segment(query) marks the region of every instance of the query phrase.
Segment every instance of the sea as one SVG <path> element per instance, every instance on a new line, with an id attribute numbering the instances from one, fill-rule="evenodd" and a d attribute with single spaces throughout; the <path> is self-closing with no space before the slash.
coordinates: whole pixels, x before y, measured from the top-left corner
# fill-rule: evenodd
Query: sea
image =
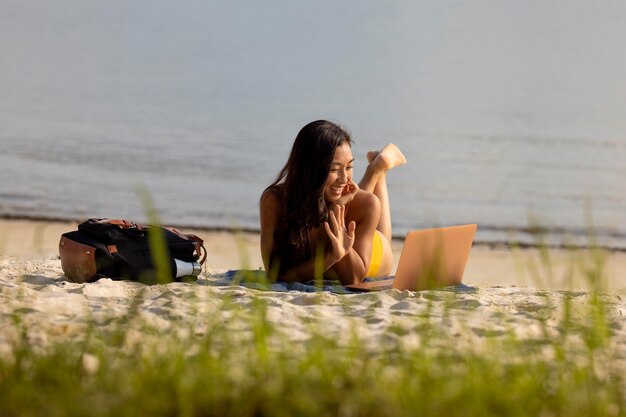
<path id="1" fill-rule="evenodd" d="M 118 217 L 145 221 L 147 205 L 153 204 L 163 224 L 211 229 L 259 230 L 258 199 L 284 164 L 298 130 L 315 119 L 335 120 L 352 133 L 356 179 L 363 175 L 367 152 L 393 142 L 401 148 L 409 163 L 388 173 L 394 235 L 400 238 L 410 229 L 478 222 L 477 242 L 601 246 L 626 251 L 626 2 L 615 0 L 525 0 L 421 0 L 271 1 L 151 0 L 0 0 L 0 217 L 79 220 L 90 217 Z"/>

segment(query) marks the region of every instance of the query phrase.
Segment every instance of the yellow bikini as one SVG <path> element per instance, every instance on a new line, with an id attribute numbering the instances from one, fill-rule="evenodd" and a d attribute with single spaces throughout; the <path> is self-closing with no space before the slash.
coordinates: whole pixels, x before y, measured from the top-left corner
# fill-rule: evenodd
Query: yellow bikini
<path id="1" fill-rule="evenodd" d="M 376 277 L 382 260 L 383 246 L 381 236 L 376 230 L 373 237 L 372 247 L 372 251 L 370 264 L 366 277 Z"/>

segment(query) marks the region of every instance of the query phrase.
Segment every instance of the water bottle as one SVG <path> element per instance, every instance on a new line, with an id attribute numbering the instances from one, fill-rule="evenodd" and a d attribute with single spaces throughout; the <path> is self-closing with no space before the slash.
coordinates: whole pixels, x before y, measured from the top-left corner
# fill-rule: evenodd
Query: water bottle
<path id="1" fill-rule="evenodd" d="M 188 262 L 177 259 L 174 259 L 176 266 L 176 277 L 178 278 L 186 276 L 198 276 L 201 271 L 201 265 L 197 262 Z"/>

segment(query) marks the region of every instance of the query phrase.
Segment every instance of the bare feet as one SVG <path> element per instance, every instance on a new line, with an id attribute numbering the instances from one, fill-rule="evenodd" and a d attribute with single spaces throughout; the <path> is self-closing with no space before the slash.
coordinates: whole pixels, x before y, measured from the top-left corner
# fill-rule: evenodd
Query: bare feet
<path id="1" fill-rule="evenodd" d="M 369 151 L 367 154 L 367 159 L 370 164 L 376 157 L 380 152 L 381 151 Z"/>
<path id="2" fill-rule="evenodd" d="M 406 159 L 398 147 L 394 144 L 390 143 L 384 147 L 381 151 L 370 151 L 367 155 L 368 162 L 373 163 L 375 168 L 378 170 L 386 171 L 406 163 Z"/>

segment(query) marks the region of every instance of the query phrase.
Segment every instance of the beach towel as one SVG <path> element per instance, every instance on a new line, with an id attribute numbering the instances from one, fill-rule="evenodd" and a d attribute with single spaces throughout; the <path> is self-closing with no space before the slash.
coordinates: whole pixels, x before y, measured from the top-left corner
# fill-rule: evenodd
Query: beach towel
<path id="1" fill-rule="evenodd" d="M 296 282 L 289 283 L 285 282 L 271 282 L 263 270 L 228 270 L 223 277 L 227 283 L 243 286 L 247 288 L 269 291 L 286 292 L 290 291 L 313 292 L 326 291 L 338 294 L 352 294 L 361 292 L 344 287 L 339 281 L 324 280 L 317 283 L 313 279 L 304 283 Z M 466 293 L 472 293 L 477 291 L 475 287 L 469 286 L 462 283 L 456 286 L 437 289 L 439 291 L 450 291 Z M 379 278 L 367 278 L 364 280 L 369 281 L 383 279 L 393 279 L 394 276 Z"/>

